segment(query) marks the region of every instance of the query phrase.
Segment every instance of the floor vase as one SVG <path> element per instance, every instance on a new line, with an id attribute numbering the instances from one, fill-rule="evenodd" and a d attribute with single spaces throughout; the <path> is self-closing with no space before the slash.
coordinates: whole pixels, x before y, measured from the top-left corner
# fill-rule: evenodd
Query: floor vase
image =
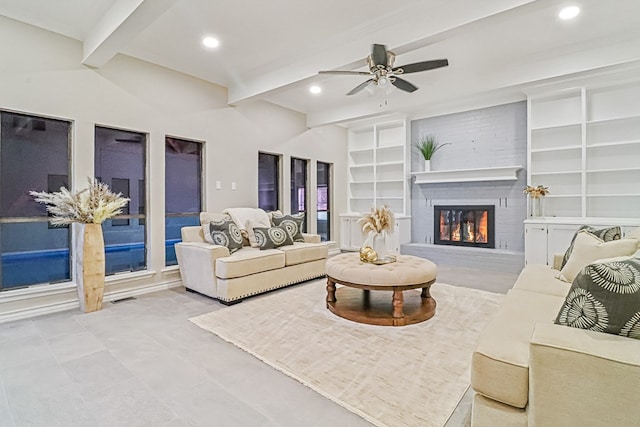
<path id="1" fill-rule="evenodd" d="M 101 309 L 103 300 L 105 279 L 105 254 L 103 234 L 101 224 L 78 224 L 78 228 L 74 234 L 75 274 L 81 310 L 84 312 L 93 312 Z"/>

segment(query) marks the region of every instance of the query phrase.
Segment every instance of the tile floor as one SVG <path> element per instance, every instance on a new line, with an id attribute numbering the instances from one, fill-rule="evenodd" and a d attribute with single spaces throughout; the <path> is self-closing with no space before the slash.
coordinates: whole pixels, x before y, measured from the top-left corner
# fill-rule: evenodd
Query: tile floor
<path id="1" fill-rule="evenodd" d="M 369 423 L 232 345 L 190 323 L 187 318 L 226 307 L 208 298 L 177 289 L 149 294 L 115 304 L 107 302 L 101 311 L 88 314 L 72 311 L 9 323 L 0 324 L 0 427 L 49 426 L 146 426 L 151 427 L 210 426 L 365 426 Z M 461 285 L 472 283 L 480 289 L 490 285 L 491 290 L 506 291 L 514 282 L 516 275 L 493 273 L 479 276 L 477 271 L 441 266 L 439 280 L 446 283 Z M 446 427 L 469 425 L 470 398 L 467 394 Z"/>

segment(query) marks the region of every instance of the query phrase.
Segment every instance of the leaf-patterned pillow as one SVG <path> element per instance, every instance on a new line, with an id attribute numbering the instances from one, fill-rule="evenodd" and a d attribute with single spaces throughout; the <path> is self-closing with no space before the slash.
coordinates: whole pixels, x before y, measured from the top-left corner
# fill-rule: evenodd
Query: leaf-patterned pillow
<path id="1" fill-rule="evenodd" d="M 606 260 L 588 265 L 575 278 L 554 323 L 576 328 L 585 329 L 633 338 L 640 339 L 640 258 L 622 258 Z"/>
<path id="2" fill-rule="evenodd" d="M 293 245 L 293 242 L 287 230 L 281 226 L 274 227 L 257 227 L 253 228 L 260 250 L 273 249 L 287 245 Z"/>
<path id="3" fill-rule="evenodd" d="M 619 240 L 621 237 L 621 228 L 618 226 L 600 229 L 585 225 L 582 225 L 575 233 L 573 236 L 570 244 L 564 255 L 561 265 L 560 270 L 564 267 L 573 251 L 575 241 L 577 236 L 580 231 L 585 230 L 599 238 L 605 242 L 615 240 Z"/>
<path id="4" fill-rule="evenodd" d="M 213 244 L 227 247 L 230 253 L 234 253 L 243 247 L 243 238 L 237 225 L 230 219 L 226 220 L 218 221 L 211 221 L 209 224 L 209 231 Z"/>
<path id="5" fill-rule="evenodd" d="M 302 235 L 303 224 L 305 219 L 305 214 L 303 213 L 279 216 L 274 213 L 272 217 L 272 221 L 274 226 L 282 226 L 286 228 L 294 243 L 295 242 L 305 242 L 304 238 Z"/>

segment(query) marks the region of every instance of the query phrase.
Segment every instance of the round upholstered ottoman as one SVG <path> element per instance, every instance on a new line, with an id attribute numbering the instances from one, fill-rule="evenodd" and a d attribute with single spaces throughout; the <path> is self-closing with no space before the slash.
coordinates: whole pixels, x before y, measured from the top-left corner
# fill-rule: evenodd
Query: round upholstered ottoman
<path id="1" fill-rule="evenodd" d="M 357 322 L 376 325 L 393 326 L 402 326 L 425 321 L 435 315 L 436 302 L 430 295 L 430 287 L 436 280 L 437 266 L 429 260 L 409 255 L 399 255 L 396 262 L 379 265 L 361 262 L 358 253 L 346 253 L 329 258 L 326 263 L 327 283 L 327 308 L 336 315 Z M 336 284 L 344 285 L 336 288 Z M 388 297 L 392 291 L 392 298 Z"/>

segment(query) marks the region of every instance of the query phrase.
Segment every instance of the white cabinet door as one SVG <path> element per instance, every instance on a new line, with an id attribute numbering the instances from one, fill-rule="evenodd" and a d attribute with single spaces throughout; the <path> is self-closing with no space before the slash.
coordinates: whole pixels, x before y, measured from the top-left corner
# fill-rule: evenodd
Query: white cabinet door
<path id="1" fill-rule="evenodd" d="M 355 216 L 354 217 L 348 216 L 340 216 L 340 229 L 341 233 L 340 244 L 340 250 L 355 251 L 359 250 L 363 243 L 364 239 L 361 228 L 361 226 L 358 222 L 359 217 Z"/>
<path id="2" fill-rule="evenodd" d="M 580 226 L 579 224 L 548 224 L 547 256 L 548 256 L 547 264 L 553 266 L 553 260 L 556 253 L 564 254 L 569 246 L 573 236 Z"/>
<path id="3" fill-rule="evenodd" d="M 547 249 L 547 226 L 543 224 L 525 224 L 525 264 L 548 264 Z"/>

